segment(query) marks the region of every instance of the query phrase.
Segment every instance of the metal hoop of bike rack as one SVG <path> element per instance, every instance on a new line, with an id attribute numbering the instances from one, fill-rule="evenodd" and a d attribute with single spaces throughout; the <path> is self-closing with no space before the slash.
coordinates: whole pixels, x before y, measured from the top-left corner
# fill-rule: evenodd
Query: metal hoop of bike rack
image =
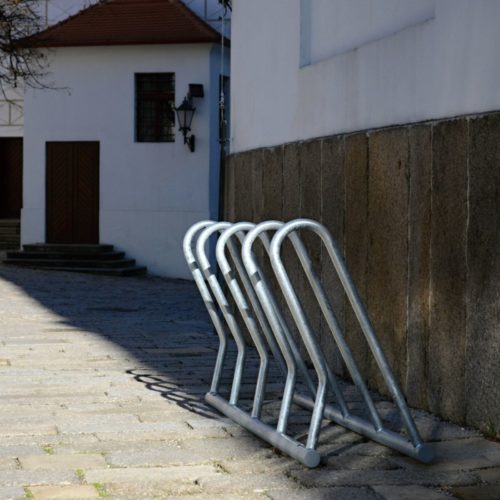
<path id="1" fill-rule="evenodd" d="M 183 246 L 184 254 L 219 338 L 219 347 L 211 387 L 205 398 L 208 403 L 250 431 L 307 466 L 314 467 L 319 464 L 320 456 L 316 450 L 322 419 L 326 418 L 356 432 L 423 462 L 432 460 L 432 451 L 422 442 L 401 391 L 397 384 L 338 249 L 327 229 L 314 220 L 300 219 L 288 223 L 269 221 L 258 224 L 203 221 L 192 226 L 185 235 Z M 319 278 L 314 270 L 308 253 L 298 234 L 298 230 L 309 230 L 317 234 L 325 247 L 361 327 L 362 331 L 391 394 L 401 414 L 408 436 L 404 436 L 385 428 L 356 363 Z M 369 420 L 351 414 L 338 383 L 318 345 L 281 258 L 281 248 L 286 239 L 290 240 L 345 364 L 368 409 Z M 245 338 L 228 300 L 206 253 L 208 239 L 220 232 L 216 248 L 216 259 L 228 289 L 260 358 L 252 409 L 250 414 L 237 406 L 247 350 Z M 266 277 L 258 262 L 252 247 L 257 240 L 262 241 L 279 285 L 300 335 L 301 341 L 307 350 L 314 367 L 317 384 L 312 379 L 300 354 L 300 349 L 290 331 Z M 269 350 L 286 378 L 278 421 L 275 427 L 260 421 L 269 364 Z M 292 401 L 312 412 L 306 445 L 286 434 Z M 231 335 L 237 345 L 237 355 L 230 395 L 228 401 L 218 393 L 228 340 Z M 296 386 L 297 375 L 301 376 L 309 395 L 298 393 Z M 328 391 L 334 395 L 335 404 L 325 404 Z M 226 254 L 226 249 L 231 257 L 232 265 Z M 275 232 L 271 242 L 269 232 Z M 236 248 L 239 241 L 241 252 Z"/>

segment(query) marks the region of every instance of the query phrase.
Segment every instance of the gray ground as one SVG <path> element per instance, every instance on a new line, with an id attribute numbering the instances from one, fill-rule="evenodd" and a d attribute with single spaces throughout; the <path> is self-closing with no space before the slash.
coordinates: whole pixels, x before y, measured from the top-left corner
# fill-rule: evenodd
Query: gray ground
<path id="1" fill-rule="evenodd" d="M 113 278 L 0 268 L 0 498 L 119 498 L 126 499 L 191 497 L 195 498 L 350 499 L 418 499 L 435 500 L 455 497 L 470 499 L 500 499 L 500 445 L 484 439 L 474 431 L 450 425 L 422 412 L 415 412 L 417 423 L 425 439 L 432 441 L 437 457 L 433 465 L 422 465 L 339 427 L 325 424 L 319 443 L 324 462 L 318 469 L 308 470 L 214 412 L 202 401 L 209 384 L 217 343 L 192 283 L 149 278 Z M 303 432 L 308 414 L 296 411 L 291 423 L 293 433 Z M 383 414 L 391 416 L 393 407 L 385 401 L 377 403 Z M 270 404 L 265 411 L 268 418 L 276 415 L 276 405 Z"/>

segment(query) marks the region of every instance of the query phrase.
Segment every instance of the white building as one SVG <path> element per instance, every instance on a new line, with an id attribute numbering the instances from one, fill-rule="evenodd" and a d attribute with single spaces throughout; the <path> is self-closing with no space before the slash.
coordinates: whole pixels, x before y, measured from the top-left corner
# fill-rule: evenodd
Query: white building
<path id="1" fill-rule="evenodd" d="M 173 277 L 189 277 L 182 254 L 181 243 L 184 232 L 196 220 L 218 216 L 219 166 L 219 89 L 221 65 L 221 35 L 180 2 L 137 1 L 114 0 L 90 8 L 40 34 L 32 43 L 42 49 L 49 48 L 49 81 L 60 89 L 39 91 L 27 89 L 25 97 L 24 162 L 24 200 L 21 223 L 23 243 L 110 243 L 127 252 L 152 273 Z M 192 101 L 196 108 L 191 129 L 196 139 L 194 153 L 185 145 L 172 107 L 180 105 L 190 89 L 190 83 L 203 87 L 203 97 L 194 97 Z M 226 59 L 223 72 L 228 72 L 229 65 Z"/>

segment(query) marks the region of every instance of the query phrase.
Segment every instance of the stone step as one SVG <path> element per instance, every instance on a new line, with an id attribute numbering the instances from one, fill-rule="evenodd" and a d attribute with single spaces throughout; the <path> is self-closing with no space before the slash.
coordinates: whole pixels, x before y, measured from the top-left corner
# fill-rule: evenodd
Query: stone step
<path id="1" fill-rule="evenodd" d="M 23 251 L 19 251 L 17 252 L 10 252 L 6 255 L 8 259 L 17 259 L 50 260 L 87 260 L 91 261 L 94 260 L 111 261 L 123 259 L 125 256 L 125 252 L 115 251 L 108 251 L 100 253 L 85 253 L 81 254 L 79 253 L 65 252 Z"/>
<path id="2" fill-rule="evenodd" d="M 17 241 L 1 241 L 0 239 L 0 250 L 18 250 L 20 246 L 19 243 L 19 241 L 15 242 Z"/>
<path id="3" fill-rule="evenodd" d="M 18 219 L 0 219 L 0 228 L 5 227 L 15 227 L 19 228 L 20 226 L 20 220 Z"/>
<path id="4" fill-rule="evenodd" d="M 147 271 L 147 268 L 143 266 L 131 266 L 133 267 L 115 268 L 88 268 L 66 267 L 44 267 L 42 268 L 44 271 L 51 270 L 49 271 L 72 272 L 92 274 L 114 276 L 138 276 L 145 275 Z"/>
<path id="5" fill-rule="evenodd" d="M 37 243 L 23 245 L 23 250 L 7 252 L 7 257 L 3 262 L 7 265 L 55 271 L 77 272 L 118 276 L 130 276 L 146 274 L 147 268 L 142 266 L 137 266 L 134 259 L 127 259 L 124 252 L 114 250 L 114 246 L 109 244 L 82 245 L 68 244 L 49 244 Z"/>
<path id="6" fill-rule="evenodd" d="M 0 226 L 0 235 L 5 234 L 14 234 L 19 235 L 20 233 L 20 227 L 8 226 L 4 227 Z"/>
<path id="7" fill-rule="evenodd" d="M 100 269 L 105 268 L 110 269 L 135 267 L 135 259 L 102 260 L 98 259 L 74 259 L 50 259 L 46 258 L 42 259 L 26 259 L 18 257 L 13 259 L 8 257 L 8 258 L 4 260 L 4 264 L 8 265 L 12 264 L 17 266 L 43 268 L 49 268 L 53 269 L 60 268 L 85 268 Z"/>
<path id="8" fill-rule="evenodd" d="M 37 243 L 35 244 L 27 244 L 23 245 L 23 249 L 28 252 L 33 252 L 66 253 L 73 253 L 92 254 L 108 252 L 114 252 L 114 246 L 109 244 L 51 244 Z"/>
<path id="9" fill-rule="evenodd" d="M 20 221 L 17 219 L 0 219 L 0 250 L 16 250 L 20 248 Z"/>

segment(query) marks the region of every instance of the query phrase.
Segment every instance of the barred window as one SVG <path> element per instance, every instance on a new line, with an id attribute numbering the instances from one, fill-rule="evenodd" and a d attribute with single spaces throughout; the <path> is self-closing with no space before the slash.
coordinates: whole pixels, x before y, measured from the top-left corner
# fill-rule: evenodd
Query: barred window
<path id="1" fill-rule="evenodd" d="M 136 142 L 175 142 L 175 73 L 144 73 L 146 74 L 135 74 L 136 110 Z"/>

